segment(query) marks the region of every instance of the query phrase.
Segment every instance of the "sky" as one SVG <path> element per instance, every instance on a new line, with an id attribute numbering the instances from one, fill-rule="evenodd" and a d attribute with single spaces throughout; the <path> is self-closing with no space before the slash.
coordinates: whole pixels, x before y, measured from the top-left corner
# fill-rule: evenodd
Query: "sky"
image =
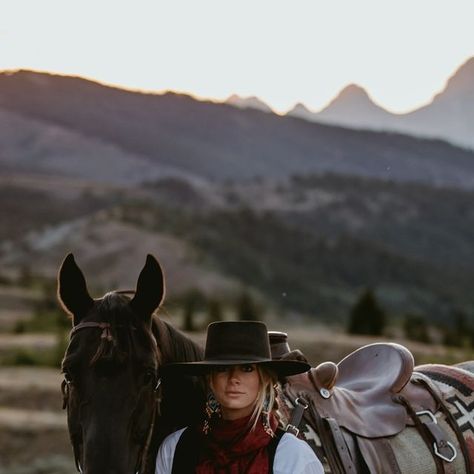
<path id="1" fill-rule="evenodd" d="M 364 87 L 376 103 L 393 112 L 403 113 L 425 104 L 444 87 L 446 80 L 468 59 L 474 56 L 474 0 L 285 0 L 186 0 L 79 0 L 0 0 L 0 70 L 29 69 L 82 76 L 105 83 L 138 90 L 157 91 L 171 90 L 188 93 L 197 97 L 223 100 L 233 93 L 243 96 L 258 96 L 281 114 L 300 101 L 314 111 L 320 110 L 348 84 L 354 83 Z"/>

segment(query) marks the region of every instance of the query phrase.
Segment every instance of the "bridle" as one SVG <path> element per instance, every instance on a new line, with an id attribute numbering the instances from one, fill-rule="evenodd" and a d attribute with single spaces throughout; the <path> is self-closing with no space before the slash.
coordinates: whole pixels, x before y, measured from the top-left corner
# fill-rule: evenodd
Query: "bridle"
<path id="1" fill-rule="evenodd" d="M 136 474 L 142 474 L 145 472 L 148 453 L 151 443 L 157 415 L 159 410 L 161 378 L 157 377 L 157 382 L 153 390 L 155 397 L 152 417 L 144 445 L 138 456 L 136 467 Z M 82 322 L 72 328 L 70 335 L 70 340 L 79 330 L 91 328 L 97 328 L 102 330 L 101 339 L 105 339 L 108 341 L 113 341 L 113 336 L 111 330 L 111 324 L 106 322 Z M 69 396 L 71 381 L 65 378 L 61 384 L 61 388 L 63 396 L 63 409 L 67 409 L 69 414 Z M 83 473 L 79 458 L 79 451 L 76 439 L 70 439 L 73 446 L 73 450 L 76 468 L 78 472 Z M 132 293 L 127 290 L 122 290 L 115 293 Z"/>

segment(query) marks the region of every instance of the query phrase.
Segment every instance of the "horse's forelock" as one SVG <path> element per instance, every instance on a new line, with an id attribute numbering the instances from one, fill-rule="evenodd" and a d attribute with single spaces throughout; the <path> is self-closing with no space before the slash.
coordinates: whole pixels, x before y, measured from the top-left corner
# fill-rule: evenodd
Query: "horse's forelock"
<path id="1" fill-rule="evenodd" d="M 93 316 L 94 320 L 110 324 L 111 339 L 106 338 L 102 338 L 97 349 L 90 362 L 90 366 L 102 361 L 106 361 L 110 363 L 122 364 L 131 358 L 144 359 L 151 357 L 159 364 L 161 359 L 161 355 L 150 329 L 143 324 L 143 320 L 135 314 L 129 304 L 130 298 L 121 293 L 115 292 L 109 292 L 103 296 L 100 300 L 96 301 Z"/>

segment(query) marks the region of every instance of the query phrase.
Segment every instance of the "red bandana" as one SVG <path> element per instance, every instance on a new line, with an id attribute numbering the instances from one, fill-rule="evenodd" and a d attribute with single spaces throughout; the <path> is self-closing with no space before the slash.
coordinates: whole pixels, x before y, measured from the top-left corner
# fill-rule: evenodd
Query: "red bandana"
<path id="1" fill-rule="evenodd" d="M 213 425 L 208 435 L 203 435 L 203 450 L 195 472 L 199 474 L 263 474 L 269 472 L 268 454 L 266 448 L 272 438 L 264 429 L 261 420 L 257 424 L 255 429 L 251 430 L 250 417 L 229 421 L 220 419 Z M 278 423 L 276 417 L 272 415 L 270 419 L 271 430 L 276 431 Z"/>

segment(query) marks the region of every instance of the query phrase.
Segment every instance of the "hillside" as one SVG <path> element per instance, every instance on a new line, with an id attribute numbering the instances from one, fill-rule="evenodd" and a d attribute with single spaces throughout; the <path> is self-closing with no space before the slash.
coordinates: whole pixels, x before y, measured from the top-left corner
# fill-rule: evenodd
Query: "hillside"
<path id="1" fill-rule="evenodd" d="M 245 287 L 252 288 L 271 312 L 301 313 L 316 319 L 343 321 L 362 290 L 372 287 L 389 313 L 399 316 L 411 311 L 437 321 L 448 321 L 456 310 L 473 313 L 473 221 L 474 153 L 439 141 L 422 140 L 401 135 L 360 131 L 309 123 L 303 120 L 205 102 L 176 94 L 148 95 L 110 88 L 86 80 L 23 71 L 0 75 L 0 175 L 2 204 L 0 243 L 0 277 L 17 277 L 25 270 L 53 279 L 63 255 L 72 250 L 89 274 L 97 292 L 114 287 L 132 287 L 147 252 L 155 253 L 164 263 L 172 297 L 195 287 L 207 294 L 230 300 Z"/>
<path id="2" fill-rule="evenodd" d="M 65 157 L 63 171 L 59 161 L 47 166 L 57 141 L 47 131 L 16 143 L 21 152 L 35 136 L 40 136 L 43 148 L 48 150 L 43 172 L 73 173 L 69 159 L 74 157 L 86 166 L 93 146 L 100 144 L 103 150 L 118 149 L 123 159 L 116 168 L 104 163 L 112 181 L 122 180 L 126 170 L 126 158 L 140 157 L 141 165 L 134 168 L 136 182 L 153 176 L 149 164 L 209 180 L 243 180 L 261 177 L 281 179 L 306 173 L 332 172 L 400 181 L 418 181 L 433 185 L 470 188 L 474 187 L 474 153 L 454 147 L 444 142 L 424 140 L 393 134 L 358 131 L 317 124 L 289 117 L 282 117 L 249 109 L 238 109 L 229 105 L 197 101 L 191 97 L 169 93 L 162 95 L 141 94 L 103 86 L 83 79 L 22 71 L 0 75 L 0 108 L 8 112 L 25 119 L 77 135 L 88 142 L 60 154 Z M 11 172 L 17 171 L 19 163 L 7 157 L 18 155 L 8 135 L 3 137 L 8 153 L 0 153 L 0 165 Z M 100 165 L 97 171 L 102 179 L 107 178 Z M 105 154 L 97 151 L 96 156 Z"/>
<path id="3" fill-rule="evenodd" d="M 207 294 L 230 300 L 244 285 L 258 291 L 270 307 L 307 314 L 314 318 L 335 321 L 345 319 L 351 306 L 365 288 L 373 288 L 386 309 L 394 316 L 409 313 L 421 314 L 435 321 L 443 321 L 460 308 L 469 315 L 474 309 L 472 290 L 474 255 L 472 249 L 474 218 L 472 210 L 473 192 L 439 189 L 416 184 L 387 183 L 372 179 L 326 175 L 297 177 L 285 182 L 263 181 L 199 188 L 188 182 L 175 179 L 161 180 L 147 185 L 137 194 L 122 198 L 122 202 L 93 215 L 28 234 L 0 250 L 0 270 L 9 273 L 34 261 L 34 270 L 52 279 L 63 256 L 72 250 L 91 277 L 91 283 L 98 289 L 133 287 L 146 252 L 155 253 L 163 262 L 167 274 L 169 293 L 174 296 L 195 287 Z"/>
<path id="4" fill-rule="evenodd" d="M 227 197 L 228 206 L 203 210 L 167 207 L 143 202 L 122 207 L 120 218 L 131 224 L 152 231 L 163 231 L 185 240 L 199 250 L 202 262 L 257 288 L 278 306 L 293 309 L 322 318 L 344 318 L 359 293 L 366 287 L 374 288 L 392 314 L 400 314 L 412 311 L 440 321 L 458 308 L 464 308 L 469 314 L 474 308 L 474 300 L 471 294 L 474 258 L 472 250 L 474 215 L 471 211 L 472 193 L 431 189 L 416 185 L 404 185 L 347 177 L 327 176 L 295 179 L 286 185 L 261 183 L 222 189 L 218 192 Z M 169 202 L 173 202 L 172 191 L 169 187 Z"/>

